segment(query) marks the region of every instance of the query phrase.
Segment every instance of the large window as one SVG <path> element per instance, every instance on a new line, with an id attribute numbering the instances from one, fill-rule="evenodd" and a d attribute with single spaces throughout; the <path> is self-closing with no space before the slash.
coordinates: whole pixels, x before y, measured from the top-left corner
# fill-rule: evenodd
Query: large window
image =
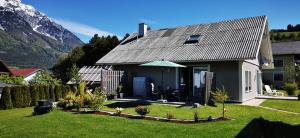
<path id="1" fill-rule="evenodd" d="M 274 66 L 277 67 L 283 67 L 283 60 L 281 59 L 275 59 L 274 62 Z"/>
<path id="2" fill-rule="evenodd" d="M 245 91 L 247 92 L 251 92 L 252 90 L 252 82 L 251 77 L 252 79 L 251 75 L 251 71 L 245 71 Z"/>
<path id="3" fill-rule="evenodd" d="M 273 80 L 276 81 L 281 81 L 279 82 L 283 81 L 283 73 L 274 73 L 273 76 Z"/>

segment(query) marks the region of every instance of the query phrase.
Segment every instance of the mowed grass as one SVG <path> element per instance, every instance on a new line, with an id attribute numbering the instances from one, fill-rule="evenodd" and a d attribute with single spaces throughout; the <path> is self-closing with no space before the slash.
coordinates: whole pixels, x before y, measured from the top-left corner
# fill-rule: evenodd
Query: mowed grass
<path id="1" fill-rule="evenodd" d="M 37 116 L 30 116 L 34 108 L 25 108 L 9 110 L 4 110 L 0 111 L 0 137 L 83 137 L 161 137 L 234 137 L 255 118 L 263 117 L 265 119 L 271 121 L 281 121 L 284 123 L 295 125 L 300 123 L 300 116 L 292 114 L 269 110 L 257 107 L 253 107 L 234 104 L 227 104 L 227 115 L 236 119 L 234 120 L 207 123 L 193 124 L 180 124 L 164 122 L 143 120 L 122 118 L 116 117 L 91 114 L 78 114 L 56 110 L 48 114 Z M 180 118 L 193 118 L 193 114 L 195 110 L 199 112 L 201 117 L 206 117 L 210 115 L 217 117 L 221 115 L 221 107 L 212 107 L 208 106 L 197 109 L 194 109 L 187 107 L 177 107 L 165 105 L 153 104 L 149 104 L 151 111 L 150 115 L 157 116 L 165 116 L 165 112 L 174 112 L 175 117 Z M 109 102 L 103 109 L 114 111 L 112 107 L 117 105 L 117 103 Z M 127 108 L 123 112 L 134 113 L 134 107 L 127 106 Z"/>
<path id="2" fill-rule="evenodd" d="M 269 107 L 282 110 L 293 112 L 300 113 L 300 101 L 294 100 L 268 100 L 264 101 L 261 105 L 262 106 Z"/>

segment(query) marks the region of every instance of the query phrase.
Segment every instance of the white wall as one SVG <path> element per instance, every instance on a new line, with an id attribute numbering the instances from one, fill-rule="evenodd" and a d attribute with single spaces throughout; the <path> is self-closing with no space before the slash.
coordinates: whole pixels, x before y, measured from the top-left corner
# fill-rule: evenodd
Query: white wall
<path id="1" fill-rule="evenodd" d="M 240 87 L 240 91 L 241 95 L 239 100 L 242 102 L 255 98 L 258 94 L 258 83 L 262 83 L 262 82 L 258 80 L 258 72 L 261 72 L 260 67 L 252 63 L 246 62 L 240 62 L 240 69 L 241 67 L 240 76 L 240 82 L 241 86 Z M 250 71 L 251 73 L 251 84 L 252 90 L 248 92 L 247 93 L 245 89 L 246 85 L 246 82 L 245 71 Z"/>
<path id="2" fill-rule="evenodd" d="M 36 72 L 24 78 L 24 80 L 28 82 L 34 78 L 37 74 L 39 72 Z"/>

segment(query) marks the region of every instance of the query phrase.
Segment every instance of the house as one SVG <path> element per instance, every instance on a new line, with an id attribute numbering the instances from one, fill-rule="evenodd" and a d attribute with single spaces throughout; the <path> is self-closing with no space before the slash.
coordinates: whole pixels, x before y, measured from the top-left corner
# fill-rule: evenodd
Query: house
<path id="1" fill-rule="evenodd" d="M 293 82 L 295 81 L 300 82 L 295 73 L 295 66 L 300 64 L 300 41 L 292 41 L 290 42 L 285 42 L 273 43 L 272 45 L 272 49 L 274 61 L 274 69 L 264 69 L 263 72 L 263 79 L 264 83 L 269 84 L 273 84 L 277 87 L 281 87 L 283 86 L 285 82 Z"/>
<path id="2" fill-rule="evenodd" d="M 146 77 L 152 81 L 158 87 L 161 83 L 161 72 L 162 68 L 152 68 L 138 66 L 144 63 L 163 59 L 187 66 L 186 68 L 165 68 L 163 88 L 172 88 L 181 90 L 181 95 L 196 96 L 201 92 L 203 80 L 199 78 L 199 74 L 204 71 L 214 72 L 213 89 L 225 87 L 228 92 L 231 101 L 236 102 L 243 102 L 253 98 L 262 93 L 262 83 L 261 72 L 262 68 L 272 67 L 273 59 L 269 35 L 267 16 L 258 16 L 247 18 L 230 20 L 213 23 L 192 25 L 170 28 L 166 28 L 155 30 L 149 30 L 147 25 L 143 23 L 139 24 L 138 32 L 132 34 L 119 45 L 95 63 L 98 65 L 112 65 L 113 70 L 124 70 L 126 75 L 129 93 L 125 93 L 125 95 L 134 95 L 133 91 L 133 81 L 134 77 Z"/>
<path id="3" fill-rule="evenodd" d="M 40 70 L 41 72 L 41 69 L 37 68 L 25 68 L 21 69 L 13 68 L 9 68 L 4 62 L 0 60 L 0 74 L 5 74 L 11 76 L 16 76 L 23 77 L 26 82 L 27 80 L 27 82 L 33 79 Z"/>

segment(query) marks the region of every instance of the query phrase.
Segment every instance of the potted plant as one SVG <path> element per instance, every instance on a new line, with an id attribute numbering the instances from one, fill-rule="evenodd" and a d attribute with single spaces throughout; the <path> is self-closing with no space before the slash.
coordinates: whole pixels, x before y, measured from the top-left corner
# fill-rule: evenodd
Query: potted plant
<path id="1" fill-rule="evenodd" d="M 119 107 L 117 107 L 116 110 L 116 115 L 121 115 L 121 114 L 124 109 Z"/>
<path id="2" fill-rule="evenodd" d="M 119 94 L 120 99 L 123 99 L 124 95 L 123 90 L 122 92 L 123 86 L 121 85 L 120 84 L 117 88 L 117 90 Z"/>
<path id="3" fill-rule="evenodd" d="M 117 99 L 117 93 L 115 92 L 113 92 L 112 95 L 115 100 Z"/>

